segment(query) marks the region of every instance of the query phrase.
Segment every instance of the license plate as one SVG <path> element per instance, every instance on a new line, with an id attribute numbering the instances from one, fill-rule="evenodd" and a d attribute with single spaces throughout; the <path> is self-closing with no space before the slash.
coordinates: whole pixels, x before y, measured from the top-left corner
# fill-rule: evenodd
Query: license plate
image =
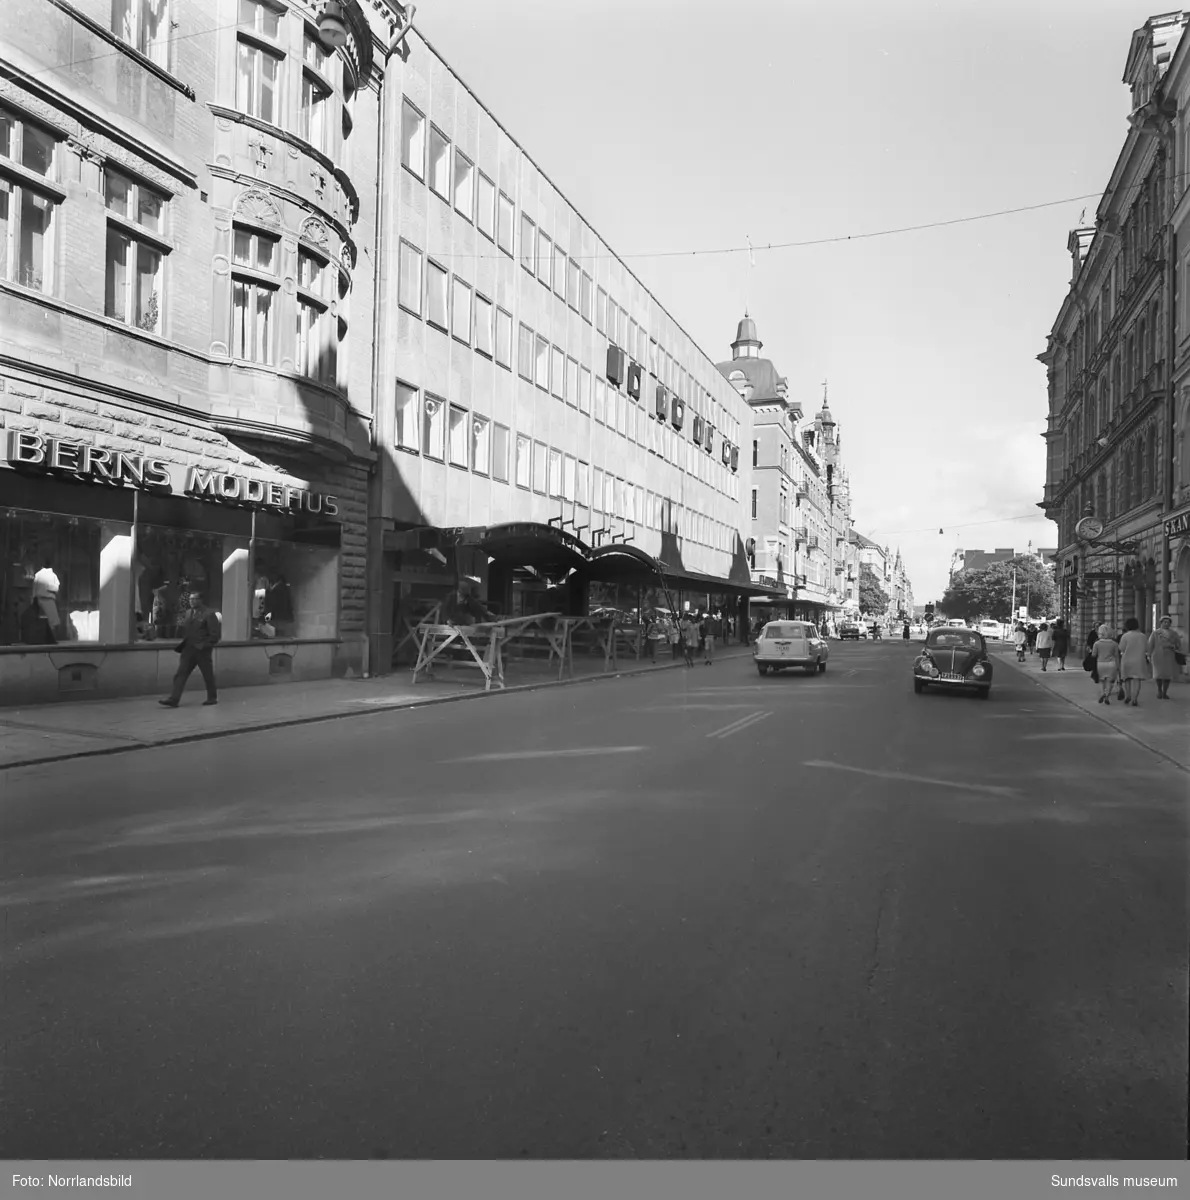
<path id="1" fill-rule="evenodd" d="M 965 678 L 963 675 L 955 673 L 942 673 L 940 677 L 943 681 L 958 682 L 965 682 Z"/>

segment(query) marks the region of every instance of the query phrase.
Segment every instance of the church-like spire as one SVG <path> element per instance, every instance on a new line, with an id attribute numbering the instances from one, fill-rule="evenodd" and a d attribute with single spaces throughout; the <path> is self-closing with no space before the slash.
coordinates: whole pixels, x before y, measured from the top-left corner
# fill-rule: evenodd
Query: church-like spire
<path id="1" fill-rule="evenodd" d="M 734 359 L 758 357 L 763 344 L 759 338 L 755 322 L 746 311 L 744 317 L 738 324 L 736 338 L 731 345 Z"/>

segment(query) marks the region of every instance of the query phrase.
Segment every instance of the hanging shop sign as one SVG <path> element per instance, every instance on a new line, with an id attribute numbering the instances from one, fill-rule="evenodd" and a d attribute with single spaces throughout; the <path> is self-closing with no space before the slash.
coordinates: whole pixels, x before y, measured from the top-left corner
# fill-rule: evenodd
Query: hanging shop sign
<path id="1" fill-rule="evenodd" d="M 1183 536 L 1190 533 L 1190 510 L 1186 510 L 1164 521 L 1165 536 L 1169 538 Z"/>
<path id="2" fill-rule="evenodd" d="M 334 516 L 339 511 L 336 497 L 300 487 L 243 474 L 192 467 L 185 469 L 184 486 L 176 487 L 172 464 L 140 453 L 98 448 L 29 432 L 11 431 L 8 440 L 8 462 L 15 468 L 71 476 L 88 482 L 129 487 L 165 494 L 178 492 L 196 499 L 256 508 Z"/>

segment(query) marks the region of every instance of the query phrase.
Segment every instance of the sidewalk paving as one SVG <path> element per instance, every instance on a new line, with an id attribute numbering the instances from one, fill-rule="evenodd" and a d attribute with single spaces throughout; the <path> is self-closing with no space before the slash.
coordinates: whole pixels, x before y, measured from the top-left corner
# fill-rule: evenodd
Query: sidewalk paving
<path id="1" fill-rule="evenodd" d="M 1139 706 L 1134 708 L 1113 699 L 1110 706 L 1098 704 L 1099 688 L 1082 668 L 1082 652 L 1067 657 L 1065 671 L 1059 671 L 1053 661 L 1046 671 L 1041 671 L 1041 659 L 1036 655 L 1027 655 L 1024 663 L 1017 663 L 1015 649 L 989 646 L 996 659 L 1028 677 L 1030 681 L 1058 696 L 1160 755 L 1185 770 L 1190 771 L 1190 687 L 1185 680 L 1172 683 L 1169 700 L 1157 700 L 1155 683 L 1148 679 L 1143 686 Z"/>
<path id="2" fill-rule="evenodd" d="M 602 657 L 575 655 L 573 676 L 558 681 L 556 665 L 548 670 L 544 662 L 516 661 L 505 664 L 506 688 L 485 693 L 478 670 L 447 668 L 438 671 L 436 679 L 412 684 L 410 668 L 370 679 L 338 679 L 231 688 L 220 691 L 218 706 L 203 707 L 204 689 L 195 678 L 177 710 L 161 707 L 157 695 L 0 708 L 0 770 L 237 734 L 283 726 L 350 717 L 378 711 L 497 696 L 526 690 L 681 668 L 683 660 L 672 661 L 667 647 L 655 664 L 621 656 L 617 670 L 604 672 Z M 752 647 L 736 643 L 716 651 L 716 661 L 749 655 Z M 696 658 L 695 669 L 705 670 L 701 659 Z"/>

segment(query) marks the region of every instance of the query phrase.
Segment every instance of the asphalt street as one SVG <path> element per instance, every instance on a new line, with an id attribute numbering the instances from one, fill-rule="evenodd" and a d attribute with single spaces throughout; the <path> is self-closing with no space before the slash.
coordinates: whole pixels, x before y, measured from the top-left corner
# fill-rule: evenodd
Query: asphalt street
<path id="1" fill-rule="evenodd" d="M 1181 1158 L 1187 1119 L 1187 775 L 999 663 L 991 699 L 912 693 L 907 645 L 834 642 L 826 674 L 759 677 L 750 659 L 5 772 L 0 778 L 4 912 L 1 1158 Z"/>

